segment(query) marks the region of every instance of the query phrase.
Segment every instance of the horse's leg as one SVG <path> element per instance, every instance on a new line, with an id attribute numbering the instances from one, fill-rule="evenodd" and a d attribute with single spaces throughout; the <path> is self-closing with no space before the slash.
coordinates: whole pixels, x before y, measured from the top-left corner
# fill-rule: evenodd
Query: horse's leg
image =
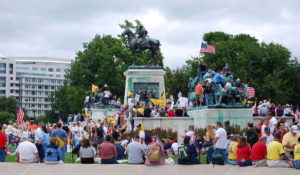
<path id="1" fill-rule="evenodd" d="M 159 56 L 158 50 L 159 52 L 158 47 L 155 52 L 156 62 L 158 63 L 156 63 L 158 67 L 159 65 L 159 61 L 160 63 Z"/>
<path id="2" fill-rule="evenodd" d="M 132 66 L 135 66 L 136 64 L 136 57 L 135 50 L 132 50 L 133 59 L 133 63 Z"/>
<path id="3" fill-rule="evenodd" d="M 152 49 L 151 51 L 152 55 L 152 66 L 156 65 L 155 64 L 155 50 Z"/>

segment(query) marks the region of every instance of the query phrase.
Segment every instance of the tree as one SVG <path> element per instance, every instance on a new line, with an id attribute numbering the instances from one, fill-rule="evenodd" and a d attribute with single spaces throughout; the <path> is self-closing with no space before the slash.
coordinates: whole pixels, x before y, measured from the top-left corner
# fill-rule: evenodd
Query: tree
<path id="1" fill-rule="evenodd" d="M 8 122 L 8 121 L 12 120 L 10 121 L 15 121 L 15 114 L 7 112 L 8 111 L 1 111 L 0 114 L 0 123 L 3 124 L 7 124 Z"/>

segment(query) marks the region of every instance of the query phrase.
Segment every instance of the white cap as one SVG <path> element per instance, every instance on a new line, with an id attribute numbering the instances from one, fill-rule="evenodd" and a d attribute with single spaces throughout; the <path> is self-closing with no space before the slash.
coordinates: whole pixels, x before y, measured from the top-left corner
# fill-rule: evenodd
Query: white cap
<path id="1" fill-rule="evenodd" d="M 291 131 L 294 133 L 298 133 L 298 127 L 295 125 L 294 124 L 291 128 Z"/>

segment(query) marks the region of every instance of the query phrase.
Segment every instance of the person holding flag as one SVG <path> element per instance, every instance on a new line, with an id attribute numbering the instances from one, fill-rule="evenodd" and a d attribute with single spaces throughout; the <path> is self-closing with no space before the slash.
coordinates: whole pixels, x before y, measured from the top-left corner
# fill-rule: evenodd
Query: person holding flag
<path id="1" fill-rule="evenodd" d="M 62 154 L 61 159 L 64 163 L 65 159 L 66 146 L 68 135 L 63 129 L 60 128 L 62 127 L 61 123 L 57 123 L 57 128 L 59 129 L 57 129 L 52 133 L 51 137 L 55 137 L 57 140 L 57 142 Z"/>

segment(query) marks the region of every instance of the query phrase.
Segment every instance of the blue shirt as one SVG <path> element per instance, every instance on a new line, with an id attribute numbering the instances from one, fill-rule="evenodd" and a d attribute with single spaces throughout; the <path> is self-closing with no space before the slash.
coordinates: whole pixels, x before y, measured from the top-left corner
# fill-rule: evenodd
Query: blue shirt
<path id="1" fill-rule="evenodd" d="M 223 79 L 221 75 L 222 74 L 217 73 L 215 76 L 215 83 L 222 83 L 222 79 Z"/>
<path id="2" fill-rule="evenodd" d="M 61 150 L 57 148 L 59 147 L 56 145 L 48 145 L 45 150 L 45 161 L 51 162 L 52 161 L 59 161 L 61 158 Z"/>
<path id="3" fill-rule="evenodd" d="M 39 141 L 42 137 L 44 139 L 42 143 L 40 144 L 45 145 L 49 145 L 50 143 L 50 135 L 48 133 L 42 132 L 41 132 L 38 139 Z"/>
<path id="4" fill-rule="evenodd" d="M 52 134 L 51 137 L 55 137 L 55 139 L 57 135 L 61 140 L 65 141 L 63 140 L 67 139 L 68 135 L 67 135 L 66 131 L 65 131 L 61 129 L 59 129 L 55 130 Z"/>

